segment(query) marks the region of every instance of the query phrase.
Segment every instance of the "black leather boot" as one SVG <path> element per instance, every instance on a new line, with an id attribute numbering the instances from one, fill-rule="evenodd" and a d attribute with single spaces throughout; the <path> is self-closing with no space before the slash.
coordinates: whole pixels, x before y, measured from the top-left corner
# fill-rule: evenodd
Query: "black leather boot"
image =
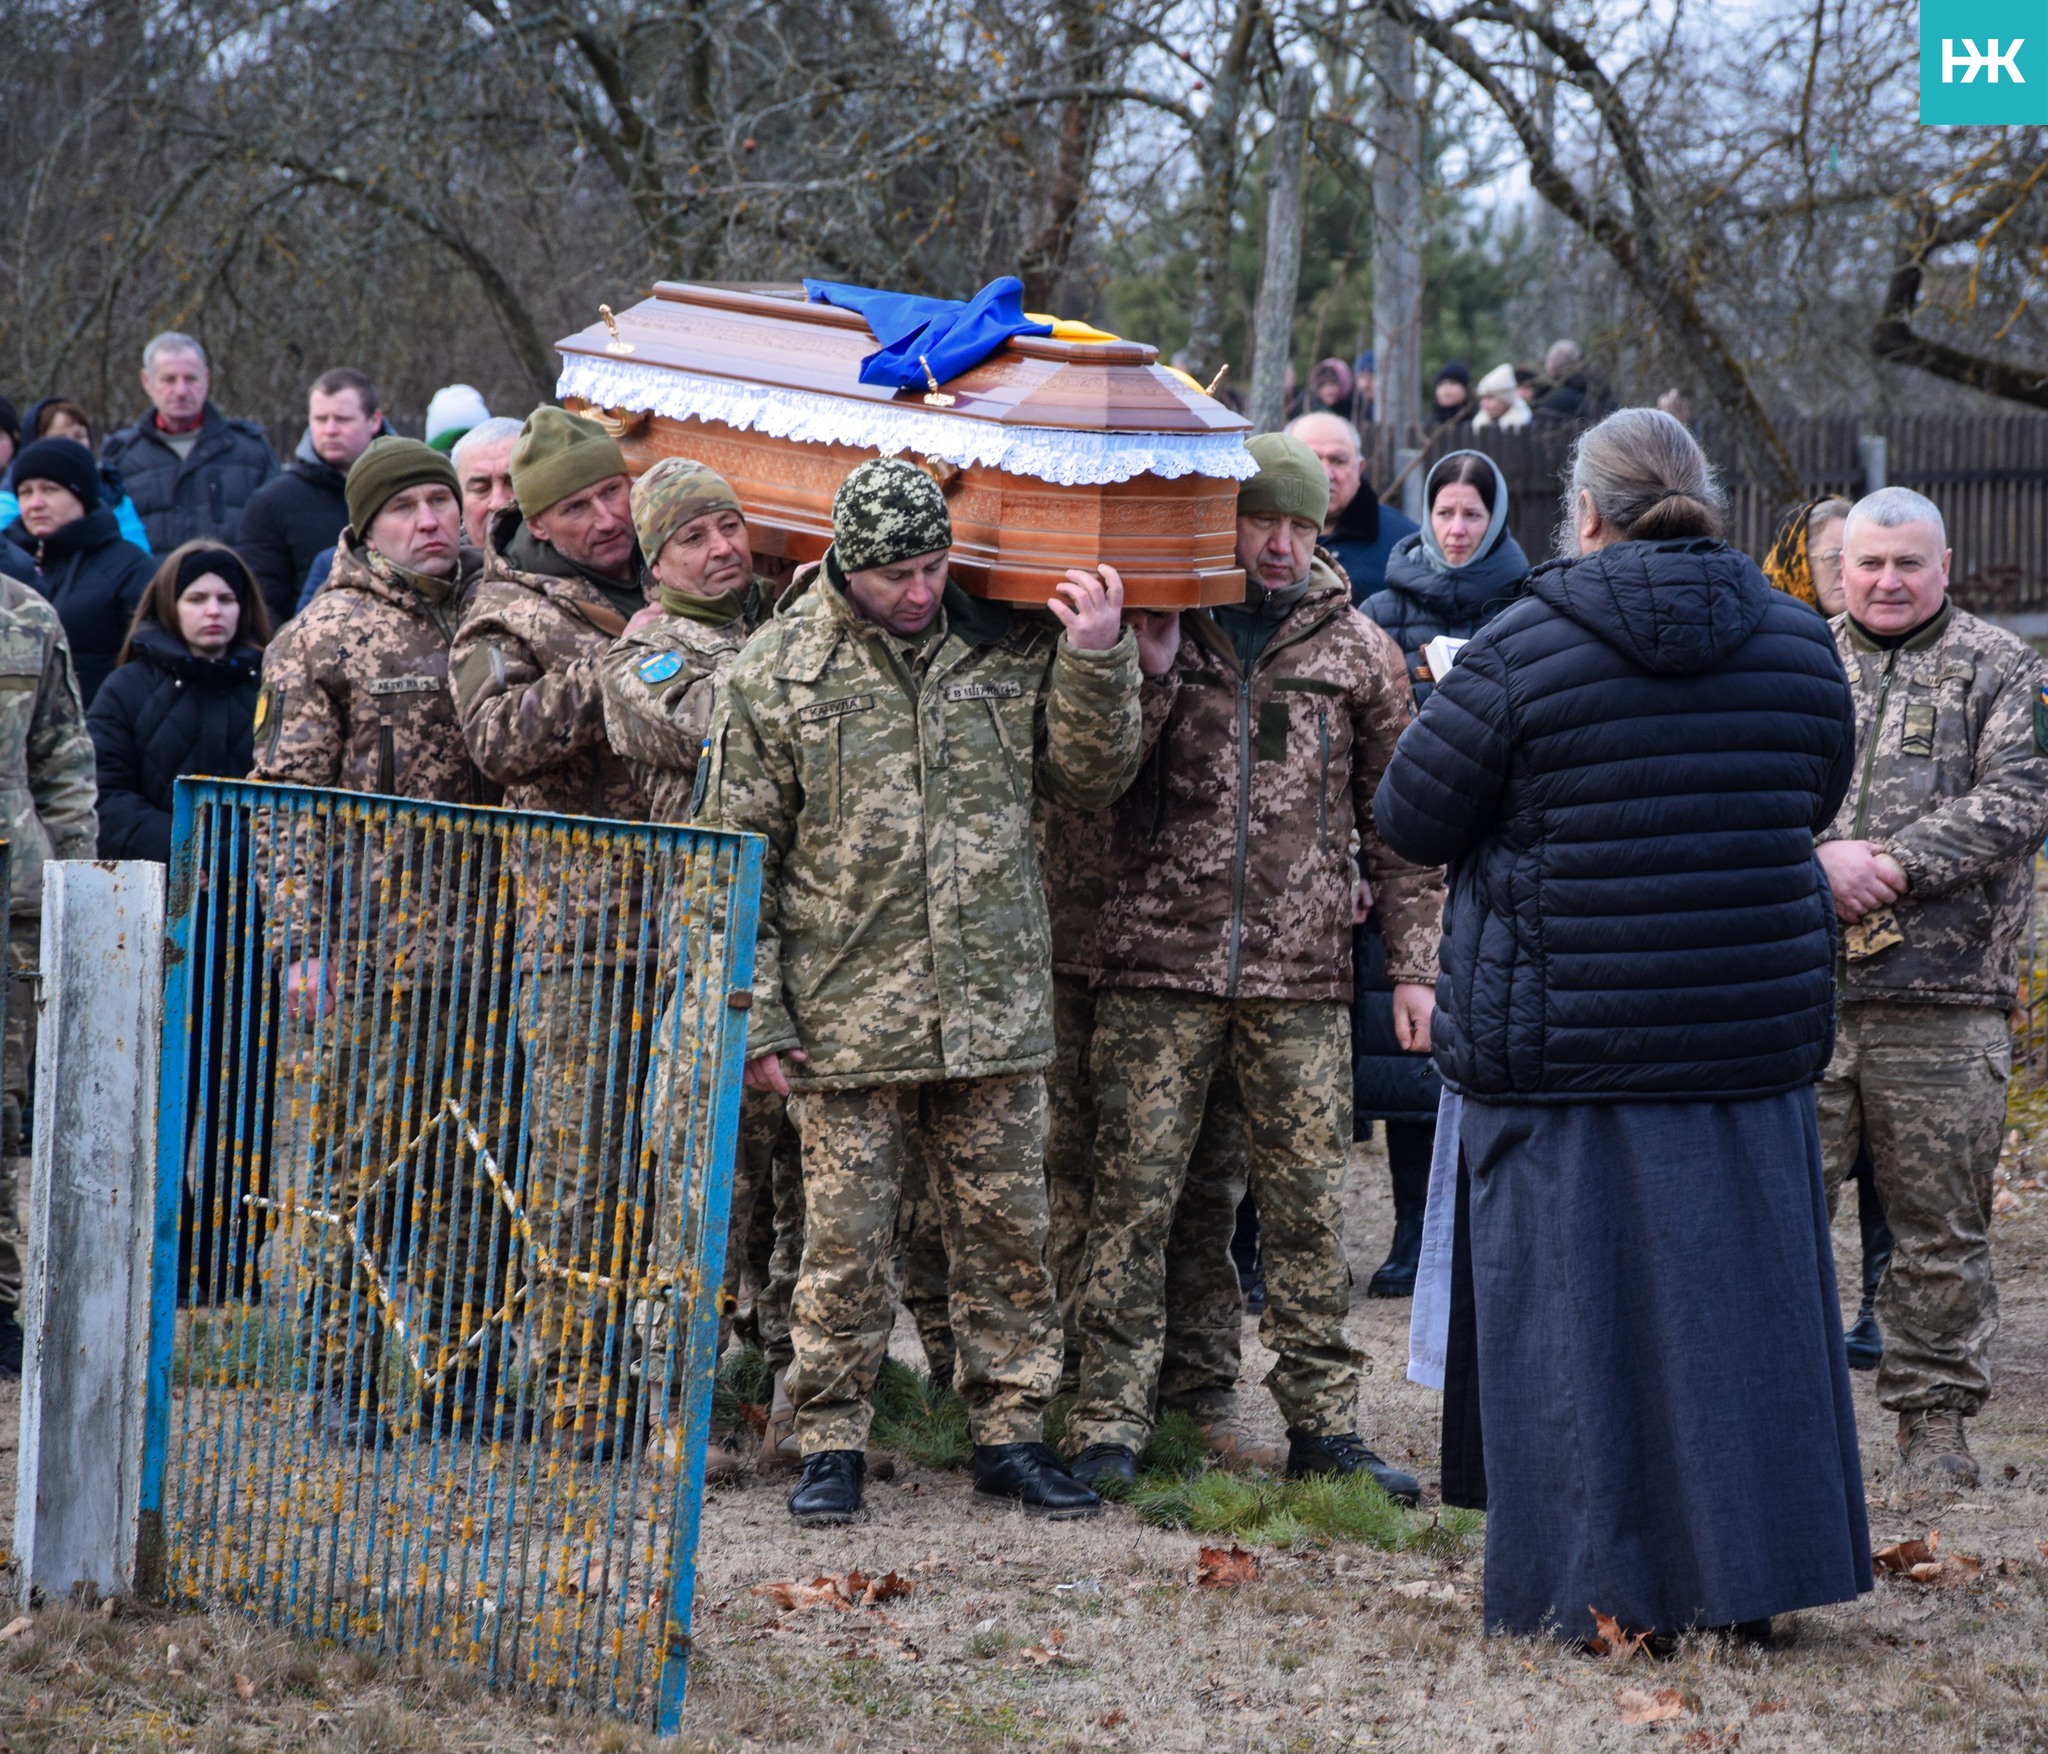
<path id="1" fill-rule="evenodd" d="M 1318 1436 L 1290 1427 L 1286 1474 L 1291 1480 L 1317 1475 L 1344 1476 L 1364 1471 L 1391 1499 L 1411 1508 L 1419 1501 L 1419 1484 L 1415 1477 L 1390 1466 L 1363 1444 L 1356 1432 Z"/>
<path id="2" fill-rule="evenodd" d="M 1136 1483 L 1137 1455 L 1126 1446 L 1104 1443 L 1091 1445 L 1082 1450 L 1071 1465 L 1071 1477 L 1082 1485 L 1101 1494 L 1129 1488 Z"/>
<path id="3" fill-rule="evenodd" d="M 1866 1152 L 1860 1155 L 1855 1172 L 1858 1195 L 1858 1213 L 1862 1244 L 1862 1294 L 1858 1317 L 1845 1336 L 1848 1365 L 1854 1370 L 1875 1370 L 1884 1356 L 1884 1339 L 1874 1311 L 1874 1303 L 1895 1245 L 1877 1194 Z"/>
<path id="4" fill-rule="evenodd" d="M 862 1486 L 865 1473 L 865 1454 L 857 1450 L 817 1451 L 803 1459 L 801 1478 L 785 1502 L 796 1521 L 807 1526 L 825 1526 L 849 1523 L 857 1517 L 862 1507 Z"/>
<path id="5" fill-rule="evenodd" d="M 1040 1441 L 995 1445 L 975 1445 L 971 1465 L 976 1497 L 1018 1504 L 1028 1513 L 1054 1520 L 1065 1520 L 1092 1514 L 1102 1506 L 1098 1495 L 1071 1475 L 1051 1449 Z"/>
<path id="6" fill-rule="evenodd" d="M 1395 1213 L 1395 1228 L 1388 1258 L 1369 1280 L 1367 1296 L 1381 1299 L 1412 1298 L 1418 1269 L 1435 1131 L 1433 1122 L 1388 1121 L 1385 1125 Z"/>

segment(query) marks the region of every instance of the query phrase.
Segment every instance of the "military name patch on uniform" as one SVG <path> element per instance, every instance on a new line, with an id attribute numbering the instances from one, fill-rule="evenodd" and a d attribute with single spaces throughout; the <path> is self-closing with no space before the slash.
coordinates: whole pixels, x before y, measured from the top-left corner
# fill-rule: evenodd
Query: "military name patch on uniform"
<path id="1" fill-rule="evenodd" d="M 443 686 L 442 678 L 424 676 L 398 676 L 371 679 L 366 685 L 366 692 L 374 697 L 439 692 Z"/>
<path id="2" fill-rule="evenodd" d="M 876 703 L 873 694 L 861 694 L 837 699 L 816 702 L 800 709 L 797 716 L 800 721 L 812 721 L 829 719 L 848 714 L 871 710 Z"/>
<path id="3" fill-rule="evenodd" d="M 960 684 L 945 688 L 945 697 L 948 702 L 981 700 L 1012 699 L 1022 698 L 1023 690 L 1022 683 L 1014 681 Z"/>
<path id="4" fill-rule="evenodd" d="M 675 678 L 683 670 L 683 660 L 675 652 L 657 652 L 640 661 L 635 667 L 637 678 L 650 688 L 659 687 Z"/>

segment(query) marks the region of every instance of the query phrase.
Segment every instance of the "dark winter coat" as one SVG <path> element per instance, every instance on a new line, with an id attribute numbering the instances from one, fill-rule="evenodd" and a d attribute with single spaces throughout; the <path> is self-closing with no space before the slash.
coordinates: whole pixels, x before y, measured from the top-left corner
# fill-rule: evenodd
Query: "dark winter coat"
<path id="1" fill-rule="evenodd" d="M 315 557 L 334 546 L 349 517 L 345 497 L 346 472 L 319 458 L 307 436 L 283 471 L 253 494 L 244 510 L 233 545 L 252 569 L 263 591 L 274 625 L 282 626 L 297 610 L 301 590 Z"/>
<path id="2" fill-rule="evenodd" d="M 1409 860 L 1450 863 L 1434 1040 L 1438 1070 L 1467 1097 L 1558 1102 L 1746 1098 L 1802 1087 L 1825 1066 L 1832 1045 L 1834 914 L 1813 837 L 1831 821 L 1851 782 L 1855 726 L 1850 691 L 1827 626 L 1804 605 L 1770 589 L 1750 559 L 1716 541 L 1629 543 L 1537 569 L 1526 597 L 1474 637 L 1402 740 L 1374 801 L 1382 837 Z"/>
<path id="3" fill-rule="evenodd" d="M 70 645 L 83 705 L 89 708 L 102 681 L 110 673 L 156 567 L 151 557 L 119 537 L 116 514 L 102 506 L 38 541 L 18 522 L 7 533 L 8 539 L 26 550 L 37 565 L 30 581 L 56 608 Z"/>
<path id="4" fill-rule="evenodd" d="M 1335 521 L 1330 532 L 1321 538 L 1322 546 L 1336 557 L 1350 582 L 1354 606 L 1362 606 L 1366 597 L 1381 587 L 1388 559 L 1399 541 L 1417 531 L 1417 525 L 1400 510 L 1380 504 L 1370 483 L 1361 482 L 1360 488 Z"/>
<path id="5" fill-rule="evenodd" d="M 87 725 L 95 747 L 99 796 L 99 857 L 170 861 L 173 783 L 182 774 L 242 779 L 253 765 L 252 726 L 262 655 L 244 646 L 215 659 L 198 657 L 176 636 L 151 619 L 137 628 L 132 659 L 109 676 L 88 714 Z"/>
<path id="6" fill-rule="evenodd" d="M 1435 684 L 1425 676 L 1421 648 L 1436 637 L 1468 639 L 1522 594 L 1530 570 L 1524 553 L 1502 527 L 1466 565 L 1448 570 L 1432 562 L 1421 531 L 1402 538 L 1388 560 L 1385 586 L 1367 597 L 1360 608 L 1402 648 L 1418 709 L 1429 697 Z M 1376 912 L 1354 934 L 1354 959 L 1358 972 L 1353 1008 L 1353 1086 L 1356 1119 L 1434 1120 L 1442 1085 L 1429 1055 L 1402 1051 L 1394 1029 L 1392 991 Z M 1504 527 L 1506 499 L 1502 491 L 1498 522 Z"/>
<path id="7" fill-rule="evenodd" d="M 278 464 L 260 427 L 253 422 L 225 417 L 209 400 L 195 446 L 183 461 L 156 426 L 154 410 L 147 410 L 136 422 L 109 435 L 102 448 L 102 461 L 116 468 L 147 529 L 153 550 L 161 556 L 185 542 L 199 538 L 231 546 L 246 505 L 257 489 L 277 475 Z"/>
<path id="8" fill-rule="evenodd" d="M 32 555 L 5 536 L 0 534 L 0 575 L 14 578 L 23 583 L 33 583 L 35 576 L 35 567 Z"/>

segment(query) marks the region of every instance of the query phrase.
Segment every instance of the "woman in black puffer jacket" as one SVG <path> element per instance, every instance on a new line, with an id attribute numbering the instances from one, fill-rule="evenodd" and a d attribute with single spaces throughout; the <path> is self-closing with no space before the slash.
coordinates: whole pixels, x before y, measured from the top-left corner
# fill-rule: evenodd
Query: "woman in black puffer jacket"
<path id="1" fill-rule="evenodd" d="M 1832 1051 L 1835 925 L 1814 845 L 1851 784 L 1853 704 L 1828 626 L 1718 538 L 1725 501 L 1686 429 L 1655 409 L 1616 413 L 1578 442 L 1569 479 L 1578 557 L 1538 568 L 1525 598 L 1473 638 L 1399 743 L 1374 802 L 1382 837 L 1406 859 L 1449 866 L 1433 1050 L 1457 1110 L 1458 1191 L 1446 1371 L 1445 1499 L 1486 1504 L 1485 1622 L 1490 1630 L 1589 1638 L 1595 1607 L 1633 1634 L 1725 1626 L 1763 1640 L 1770 1616 L 1871 1588 L 1868 1534 L 1819 1153 L 1813 1084 Z M 1475 1385 L 1480 1456 L 1452 1453 L 1473 1431 L 1453 1406 L 1460 1382 Z"/>
<path id="2" fill-rule="evenodd" d="M 176 551 L 158 567 L 112 673 L 94 701 L 87 720 L 97 754 L 101 857 L 170 861 L 174 781 L 187 773 L 241 779 L 253 765 L 253 713 L 260 684 L 261 654 L 270 632 L 266 609 L 247 568 L 232 551 L 194 542 Z"/>
<path id="3" fill-rule="evenodd" d="M 253 765 L 252 730 L 263 648 L 271 635 L 267 611 L 253 575 L 236 554 L 209 543 L 193 542 L 176 550 L 159 565 L 143 598 L 116 668 L 102 686 L 86 718 L 97 756 L 100 857 L 170 861 L 175 780 L 182 774 L 242 779 Z M 237 1023 L 247 1002 L 254 932 L 246 850 L 236 870 L 222 847 L 217 870 L 209 872 L 191 942 L 206 984 L 194 997 L 205 1008 L 191 1030 L 192 1135 L 179 1268 L 180 1298 L 217 1302 L 239 1284 L 249 1258 L 248 1210 L 240 1197 L 258 1185 L 264 1156 L 264 1076 L 228 1077 L 226 1067 L 244 1033 Z M 246 1155 L 230 1164 L 225 1150 L 240 1137 Z M 239 1118 L 225 1113 L 230 1104 L 242 1105 Z"/>
<path id="4" fill-rule="evenodd" d="M 30 554 L 37 570 L 31 582 L 53 604 L 66 633 L 83 704 L 90 708 L 102 681 L 115 666 L 133 615 L 151 577 L 151 557 L 121 537 L 115 513 L 101 503 L 102 482 L 99 467 L 84 446 L 68 438 L 44 438 L 24 448 L 11 473 L 20 506 L 20 519 L 6 531 L 7 538 Z"/>
<path id="5" fill-rule="evenodd" d="M 1418 709 L 1434 687 L 1423 649 L 1434 639 L 1467 640 L 1523 593 L 1529 562 L 1508 529 L 1509 503 L 1506 478 L 1486 453 L 1467 450 L 1449 453 L 1433 467 L 1426 481 L 1423 529 L 1398 541 L 1387 563 L 1384 587 L 1368 596 L 1359 607 L 1402 648 Z M 1354 932 L 1353 1069 L 1354 1125 L 1358 1138 L 1368 1138 L 1373 1120 L 1384 1121 L 1396 1225 L 1387 1259 L 1368 1282 L 1369 1297 L 1407 1298 L 1414 1290 L 1442 1085 L 1427 1053 L 1404 1053 L 1395 1035 L 1392 994 L 1378 921 L 1371 917 Z"/>

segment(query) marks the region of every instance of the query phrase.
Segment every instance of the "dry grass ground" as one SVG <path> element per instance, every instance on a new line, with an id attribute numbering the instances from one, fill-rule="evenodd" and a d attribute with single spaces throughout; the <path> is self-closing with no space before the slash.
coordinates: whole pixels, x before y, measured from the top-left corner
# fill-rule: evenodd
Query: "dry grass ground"
<path id="1" fill-rule="evenodd" d="M 1668 1663 L 1615 1664 L 1478 1634 L 1479 1543 L 1438 1540 L 1395 1553 L 1355 1544 L 1260 1554 L 1257 1578 L 1226 1590 L 1196 1584 L 1196 1538 L 1143 1525 L 1125 1511 L 1051 1529 L 972 1503 L 960 1476 L 908 1468 L 870 1492 L 871 1519 L 850 1531 L 795 1531 L 780 1506 L 781 1481 L 761 1479 L 713 1494 L 706 1512 L 688 1747 L 844 1751 L 923 1749 L 1336 1750 L 1808 1750 L 2048 1749 L 2048 1287 L 2048 1192 L 2022 1188 L 1995 1228 L 2005 1323 L 1996 1352 L 1998 1395 L 1973 1432 L 1986 1483 L 1966 1499 L 1918 1496 L 1895 1479 L 1890 1420 L 1857 1378 L 1872 1528 L 1880 1544 L 1939 1527 L 1942 1550 L 1980 1558 L 1984 1570 L 1950 1585 L 1887 1580 L 1861 1602 L 1794 1616 L 1790 1648 L 1757 1654 L 1698 1639 Z M 641 1732 L 552 1715 L 482 1692 L 462 1673 L 297 1643 L 236 1617 L 103 1619 L 66 1608 L 37 1613 L 30 1628 L 0 1642 L 0 1746 L 10 1750 L 631 1749 L 656 1745 Z M 1407 1306 L 1360 1303 L 1355 1328 L 1375 1360 L 1363 1424 L 1383 1452 L 1433 1473 L 1435 1397 L 1402 1380 Z M 911 1591 L 864 1608 L 782 1607 L 754 1587 L 852 1570 L 907 1578 Z M 1350 1233 L 1360 1283 L 1376 1263 L 1390 1222 L 1378 1151 L 1359 1153 Z M 1845 1263 L 1857 1246 L 1846 1212 L 1836 1240 Z M 12 1455 L 0 1452 L 0 1496 L 12 1491 Z M 12 1397 L 0 1411 L 11 1450 Z"/>

